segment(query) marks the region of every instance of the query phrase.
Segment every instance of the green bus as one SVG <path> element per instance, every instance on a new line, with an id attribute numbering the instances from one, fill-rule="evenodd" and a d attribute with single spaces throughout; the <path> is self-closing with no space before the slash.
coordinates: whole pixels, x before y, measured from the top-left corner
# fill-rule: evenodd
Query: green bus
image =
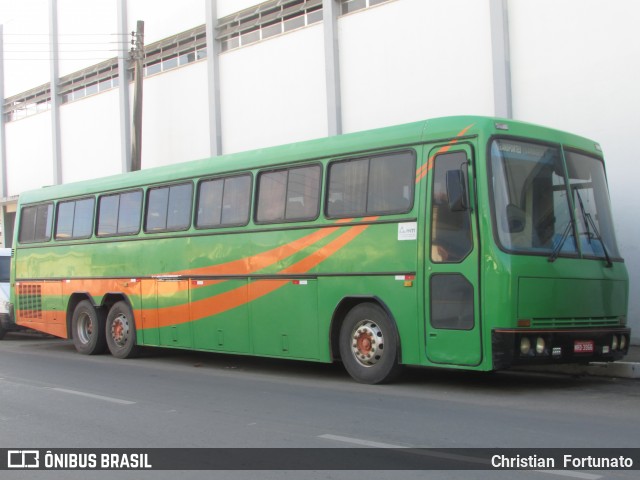
<path id="1" fill-rule="evenodd" d="M 524 365 L 620 360 L 628 351 L 630 330 L 627 326 L 628 275 L 616 243 L 601 148 L 596 142 L 571 134 L 521 122 L 483 117 L 448 117 L 179 164 L 32 191 L 20 194 L 11 281 L 15 322 L 20 325 L 72 340 L 80 354 L 98 354 L 108 350 L 118 358 L 134 357 L 143 345 L 324 362 L 341 361 L 352 378 L 365 384 L 390 381 L 404 364 L 488 371 Z"/>

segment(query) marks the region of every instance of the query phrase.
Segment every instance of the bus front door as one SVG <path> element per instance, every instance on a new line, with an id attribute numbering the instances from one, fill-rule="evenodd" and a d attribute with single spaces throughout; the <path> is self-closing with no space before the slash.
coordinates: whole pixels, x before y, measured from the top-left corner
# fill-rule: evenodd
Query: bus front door
<path id="1" fill-rule="evenodd" d="M 473 177 L 473 151 L 470 145 L 457 144 L 452 149 L 450 145 L 433 148 L 429 153 L 429 160 L 433 162 L 429 179 L 428 214 L 431 218 L 426 222 L 425 283 L 426 296 L 425 301 L 425 336 L 427 357 L 432 363 L 469 366 L 480 365 L 482 358 L 480 314 L 479 303 L 479 248 L 477 236 L 477 218 L 474 202 L 474 183 L 468 179 Z"/>

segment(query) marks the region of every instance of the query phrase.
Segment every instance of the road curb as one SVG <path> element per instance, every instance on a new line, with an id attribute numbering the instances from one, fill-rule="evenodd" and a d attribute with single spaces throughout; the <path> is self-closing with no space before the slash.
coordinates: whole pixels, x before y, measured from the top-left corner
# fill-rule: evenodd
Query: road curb
<path id="1" fill-rule="evenodd" d="M 634 362 L 629 362 L 619 361 L 617 362 L 607 363 L 595 362 L 588 365 L 558 365 L 521 367 L 519 370 L 526 371 L 530 371 L 576 375 L 584 375 L 610 377 L 619 378 L 640 379 L 640 363 Z"/>

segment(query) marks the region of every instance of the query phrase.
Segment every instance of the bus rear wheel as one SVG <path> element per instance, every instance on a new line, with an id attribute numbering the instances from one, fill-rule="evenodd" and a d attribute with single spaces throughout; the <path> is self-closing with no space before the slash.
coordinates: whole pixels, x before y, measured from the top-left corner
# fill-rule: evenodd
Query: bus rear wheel
<path id="1" fill-rule="evenodd" d="M 394 379 L 400 371 L 400 366 L 398 361 L 399 345 L 399 340 L 397 332 L 393 323 L 385 311 L 378 304 L 367 302 L 355 306 L 347 314 L 341 327 L 339 341 L 341 358 L 347 372 L 359 383 L 376 384 L 388 382 Z"/>
<path id="2" fill-rule="evenodd" d="M 132 358 L 138 355 L 140 347 L 136 345 L 136 332 L 134 319 L 132 310 L 127 303 L 123 301 L 119 301 L 112 306 L 107 317 L 106 326 L 106 339 L 109 350 L 113 356 L 124 359 L 127 358 Z"/>
<path id="3" fill-rule="evenodd" d="M 100 310 L 95 308 L 93 304 L 87 300 L 83 300 L 78 304 L 74 310 L 72 318 L 72 338 L 76 349 L 79 353 L 87 355 L 94 355 L 106 352 L 105 323 L 104 313 Z"/>

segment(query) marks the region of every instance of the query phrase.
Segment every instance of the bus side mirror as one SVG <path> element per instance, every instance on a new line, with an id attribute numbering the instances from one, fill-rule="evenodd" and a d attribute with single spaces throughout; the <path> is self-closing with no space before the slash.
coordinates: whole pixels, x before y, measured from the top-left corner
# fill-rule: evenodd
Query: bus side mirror
<path id="1" fill-rule="evenodd" d="M 506 212 L 508 224 L 508 231 L 511 233 L 520 233 L 524 231 L 526 224 L 526 216 L 525 211 L 513 204 L 509 204 L 506 208 Z"/>
<path id="2" fill-rule="evenodd" d="M 466 183 L 462 170 L 448 170 L 446 173 L 446 186 L 449 209 L 453 212 L 459 212 L 466 211 L 468 208 Z"/>

